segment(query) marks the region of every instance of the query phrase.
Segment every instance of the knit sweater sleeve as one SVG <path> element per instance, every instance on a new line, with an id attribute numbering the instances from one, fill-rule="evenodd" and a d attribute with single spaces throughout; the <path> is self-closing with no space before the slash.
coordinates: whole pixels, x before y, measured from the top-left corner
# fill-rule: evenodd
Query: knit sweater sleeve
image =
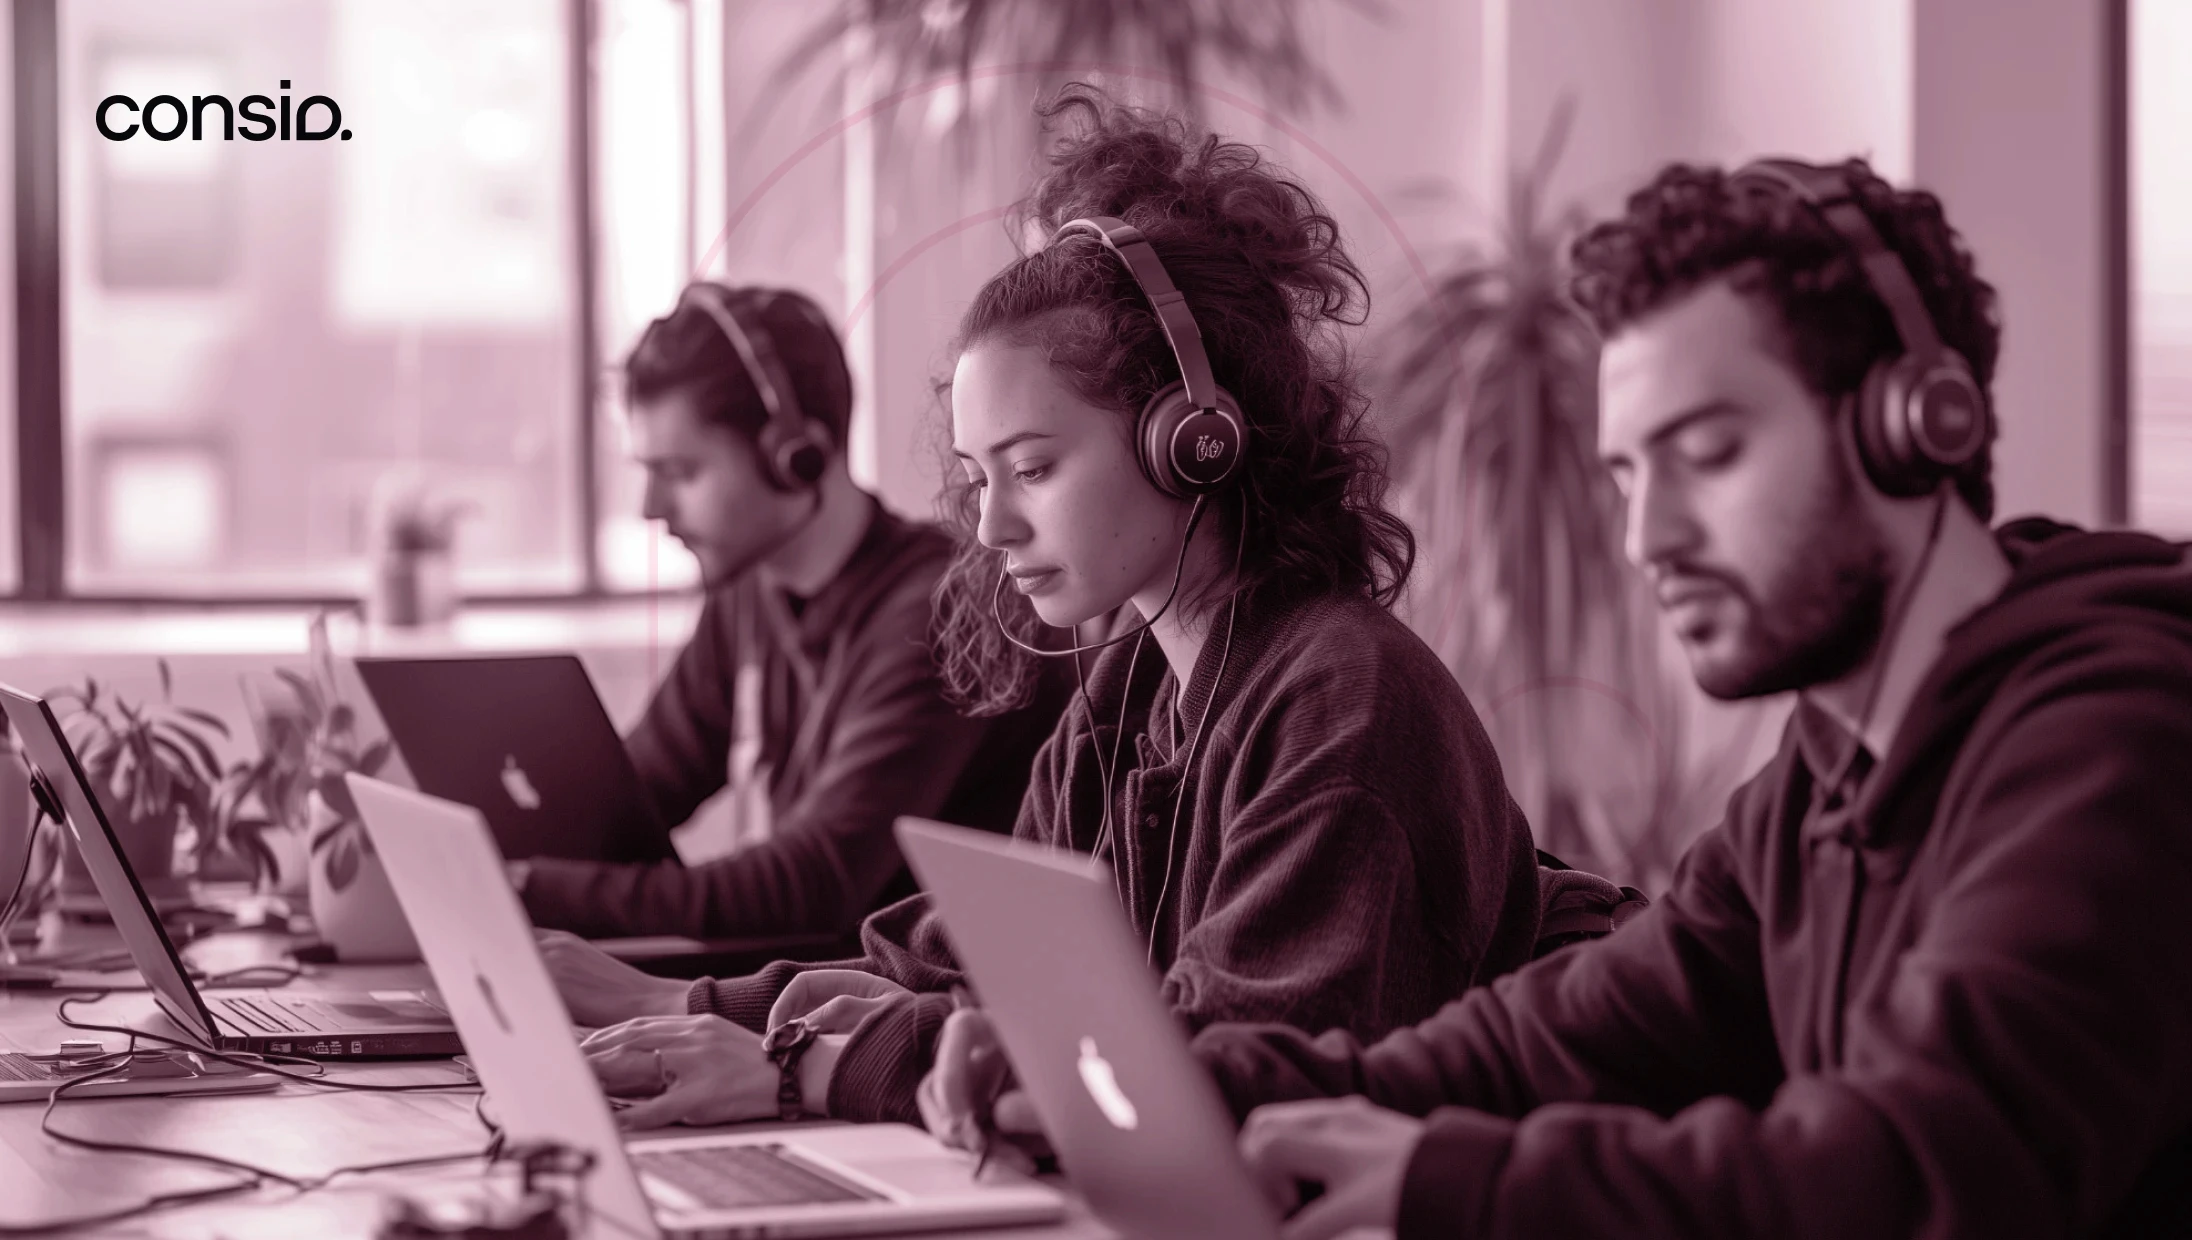
<path id="1" fill-rule="evenodd" d="M 1190 1032 L 1217 1021 L 1278 1021 L 1292 1026 L 1382 1028 L 1392 1004 L 1386 981 L 1395 953 L 1433 951 L 1427 936 L 1406 832 L 1391 806 L 1378 794 L 1351 781 L 1280 778 L 1243 805 L 1226 828 L 1226 846 L 1194 924 L 1186 933 L 1162 982 L 1163 997 Z"/>
<path id="2" fill-rule="evenodd" d="M 1268 688 L 1242 693 L 1241 706 L 1188 791 L 1223 841 L 1213 855 L 1184 870 L 1177 911 L 1156 918 L 1160 937 L 1181 926 L 1163 993 L 1189 1030 L 1224 1021 L 1269 1021 L 1306 1029 L 1344 1028 L 1366 1038 L 1421 1021 L 1475 980 L 1505 972 L 1526 959 L 1538 918 L 1536 872 L 1527 827 L 1507 794 L 1495 754 L 1444 670 L 1409 638 L 1327 631 L 1271 667 Z M 1162 831 L 1145 829 L 1144 837 L 1162 844 Z"/>

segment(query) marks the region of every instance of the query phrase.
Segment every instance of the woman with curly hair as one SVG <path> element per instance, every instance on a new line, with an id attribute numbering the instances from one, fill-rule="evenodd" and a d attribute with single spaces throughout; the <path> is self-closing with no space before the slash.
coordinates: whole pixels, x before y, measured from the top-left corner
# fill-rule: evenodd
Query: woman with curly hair
<path id="1" fill-rule="evenodd" d="M 1106 859 L 1172 1006 L 1187 1027 L 1257 1018 L 1372 1037 L 1428 1016 L 1445 997 L 1525 962 L 1537 933 L 1538 889 L 1532 841 L 1478 718 L 1444 666 L 1389 610 L 1411 567 L 1412 536 L 1383 505 L 1387 476 L 1334 325 L 1358 322 L 1368 291 L 1318 201 L 1254 151 L 1073 87 L 1039 111 L 1079 124 L 1020 210 L 1026 230 L 1052 239 L 993 276 L 963 315 L 948 403 L 958 474 L 946 504 L 969 537 L 938 587 L 939 654 L 948 689 L 974 714 L 1010 709 L 1034 683 L 1040 630 L 1100 626 L 1131 603 L 1138 623 L 1099 647 L 1080 694 L 1038 755 L 1015 835 Z M 910 1119 L 959 975 L 940 920 L 919 895 L 870 917 L 856 967 L 777 964 L 745 979 L 633 983 L 627 1024 L 595 1035 L 588 1050 L 611 1091 L 659 1094 L 624 1112 L 627 1123 L 718 1122 L 778 1114 L 779 1069 L 762 1053 L 762 1032 L 801 1014 L 824 1034 L 793 1070 L 807 1110 L 850 1119 Z M 1137 423 L 1158 395 L 1226 412 L 1193 414 L 1187 434 L 1142 447 Z M 1197 329 L 1217 392 L 1173 394 L 1187 360 L 1167 338 Z M 1159 283 L 1160 306 L 1129 260 L 1163 269 L 1193 321 L 1186 325 Z M 1211 464 L 1232 468 L 1213 488 L 1192 473 Z M 575 980 L 598 1004 L 601 968 Z"/>

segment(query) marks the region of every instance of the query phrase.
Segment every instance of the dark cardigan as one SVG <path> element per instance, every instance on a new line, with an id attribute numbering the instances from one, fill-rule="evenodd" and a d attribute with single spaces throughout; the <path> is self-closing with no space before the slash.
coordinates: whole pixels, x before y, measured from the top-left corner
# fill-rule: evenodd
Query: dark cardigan
<path id="1" fill-rule="evenodd" d="M 1123 699 L 1127 737 L 1114 778 L 1115 866 L 1133 926 L 1153 939 L 1165 997 L 1190 1030 L 1220 1020 L 1276 1020 L 1306 1028 L 1344 1027 L 1368 1038 L 1425 1017 L 1448 996 L 1518 966 L 1530 956 L 1540 909 L 1532 840 L 1477 717 L 1446 669 L 1407 627 L 1367 599 L 1325 597 L 1241 611 L 1228 655 L 1221 627 L 1206 641 L 1179 703 L 1188 730 L 1215 703 L 1191 772 L 1168 720 L 1177 682 L 1151 641 L 1128 684 L 1132 642 L 1106 650 L 1089 676 L 1094 715 L 1076 699 L 1039 755 L 1014 834 L 1021 838 L 1087 852 L 1097 840 L 1105 790 L 1095 754 L 1108 760 Z M 914 1089 L 928 1066 L 958 971 L 939 918 L 920 895 L 878 913 L 863 926 L 864 960 L 834 966 L 779 963 L 750 978 L 695 983 L 690 1010 L 716 1013 L 758 1031 L 788 979 L 808 967 L 859 967 L 918 992 L 871 1014 L 851 1036 L 833 1078 L 827 1108 L 839 1118 L 915 1120 Z M 1184 774 L 1186 801 L 1170 863 L 1165 852 Z M 1157 909 L 1168 863 L 1172 888 Z"/>

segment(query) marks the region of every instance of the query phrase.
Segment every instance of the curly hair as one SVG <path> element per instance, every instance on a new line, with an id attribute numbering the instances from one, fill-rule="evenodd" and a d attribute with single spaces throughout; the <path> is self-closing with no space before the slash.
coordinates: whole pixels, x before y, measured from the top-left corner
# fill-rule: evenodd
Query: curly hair
<path id="1" fill-rule="evenodd" d="M 1872 366 L 1901 352 L 1901 343 L 1888 307 L 1872 288 L 1848 242 L 1799 196 L 1709 167 L 1674 163 L 1629 198 L 1623 215 L 1586 231 L 1572 246 L 1573 296 L 1607 336 L 1717 277 L 1774 309 L 1790 361 L 1799 377 L 1833 409 L 1858 391 Z M 1964 357 L 1989 405 L 2001 334 L 1996 291 L 1975 273 L 1973 257 L 1932 193 L 1891 187 L 1861 158 L 1837 165 L 1859 207 L 1911 275 L 1942 342 Z M 1960 496 L 1981 520 L 1991 520 L 1995 506 L 1990 446 L 1999 428 L 1989 409 L 1988 445 L 1954 479 Z"/>
<path id="2" fill-rule="evenodd" d="M 1359 324 L 1368 310 L 1368 289 L 1361 272 L 1341 247 L 1336 223 L 1310 191 L 1269 166 L 1254 147 L 1193 132 L 1184 120 L 1119 104 L 1095 89 L 1076 82 L 1036 109 L 1040 117 L 1078 122 L 1049 154 L 1050 169 L 1011 213 L 1015 236 L 1050 235 L 1067 220 L 1094 215 L 1116 216 L 1141 230 L 1193 310 L 1217 381 L 1238 399 L 1247 421 L 1249 446 L 1238 483 L 1207 510 L 1229 542 L 1241 537 L 1241 570 L 1224 590 L 1182 604 L 1201 609 L 1236 599 L 1245 607 L 1285 594 L 1357 592 L 1389 608 L 1405 584 L 1416 554 L 1412 531 L 1384 505 L 1389 482 L 1383 446 L 1363 431 L 1367 399 L 1333 324 Z M 1124 431 L 1153 393 L 1178 378 L 1178 366 L 1152 308 L 1123 262 L 1094 237 L 1077 234 L 1017 258 L 982 287 L 961 319 L 953 356 L 990 339 L 1041 349 L 1064 381 L 1088 403 L 1118 412 Z M 998 713 L 1025 700 L 1035 681 L 1035 659 L 1004 640 L 990 611 L 1002 557 L 975 542 L 980 497 L 957 470 L 949 470 L 941 517 L 960 537 L 960 549 L 936 588 L 937 648 L 946 690 L 972 714 Z M 1031 643 L 1039 625 L 1027 600 L 1015 594 L 1004 622 Z"/>

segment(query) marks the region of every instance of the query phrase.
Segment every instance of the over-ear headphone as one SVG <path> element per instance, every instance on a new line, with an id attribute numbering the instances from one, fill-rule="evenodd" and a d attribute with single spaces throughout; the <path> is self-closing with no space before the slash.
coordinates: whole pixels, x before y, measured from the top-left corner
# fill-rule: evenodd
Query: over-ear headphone
<path id="1" fill-rule="evenodd" d="M 1875 487 L 1892 496 L 1913 497 L 1934 491 L 1983 450 L 1989 430 L 1987 404 L 1966 359 L 1943 343 L 1908 268 L 1884 241 L 1859 203 L 1844 171 L 1785 159 L 1752 162 L 1731 175 L 1731 182 L 1762 182 L 1798 197 L 1844 241 L 1892 318 L 1902 346 L 1901 354 L 1874 365 L 1860 388 L 1853 426 L 1860 458 Z"/>
<path id="2" fill-rule="evenodd" d="M 811 489 L 819 482 L 829 460 L 829 449 L 818 429 L 797 403 L 796 391 L 780 361 L 771 334 L 759 316 L 748 316 L 714 284 L 698 281 L 687 288 L 683 299 L 699 307 L 713 320 L 737 352 L 763 403 L 767 418 L 756 440 L 764 471 L 773 486 L 784 491 Z"/>
<path id="3" fill-rule="evenodd" d="M 1158 390 L 1139 413 L 1134 440 L 1143 473 L 1164 493 L 1182 499 L 1214 493 L 1236 476 L 1247 448 L 1246 421 L 1235 398 L 1216 383 L 1196 321 L 1150 244 L 1138 229 L 1113 216 L 1095 216 L 1070 220 L 1053 233 L 1051 244 L 1072 233 L 1089 232 L 1120 257 L 1153 308 L 1183 378 Z"/>

